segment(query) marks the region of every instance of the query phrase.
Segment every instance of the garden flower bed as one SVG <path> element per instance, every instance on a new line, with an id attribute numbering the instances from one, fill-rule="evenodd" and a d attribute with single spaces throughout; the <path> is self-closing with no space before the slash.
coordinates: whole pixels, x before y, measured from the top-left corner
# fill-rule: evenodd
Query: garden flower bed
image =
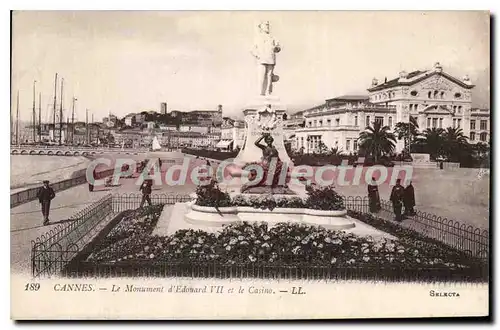
<path id="1" fill-rule="evenodd" d="M 154 236 L 139 230 L 93 253 L 87 260 L 99 264 L 122 265 L 147 262 L 151 264 L 174 264 L 185 263 L 194 264 L 215 263 L 221 265 L 281 266 L 300 266 L 313 267 L 318 266 L 336 268 L 399 269 L 404 272 L 413 271 L 420 269 L 443 269 L 456 270 L 469 267 L 468 261 L 460 256 L 436 246 L 428 251 L 427 246 L 416 244 L 407 239 L 399 240 L 380 239 L 376 241 L 370 237 L 360 237 L 349 233 L 327 230 L 321 227 L 298 224 L 280 223 L 270 229 L 266 223 L 243 223 L 226 225 L 219 233 L 209 233 L 201 230 L 183 229 L 170 236 Z M 134 221 L 127 221 L 131 226 Z"/>
<path id="2" fill-rule="evenodd" d="M 276 208 L 307 209 L 325 211 L 337 211 L 346 209 L 341 195 L 336 192 L 333 186 L 324 186 L 324 187 L 312 185 L 306 187 L 308 196 L 305 200 L 299 197 L 276 197 L 271 194 L 263 194 L 259 196 L 254 196 L 241 194 L 233 198 L 227 193 L 220 190 L 216 181 L 212 180 L 209 184 L 198 186 L 196 192 L 197 198 L 195 204 L 204 207 L 222 208 L 235 207 L 249 207 L 271 211 Z"/>

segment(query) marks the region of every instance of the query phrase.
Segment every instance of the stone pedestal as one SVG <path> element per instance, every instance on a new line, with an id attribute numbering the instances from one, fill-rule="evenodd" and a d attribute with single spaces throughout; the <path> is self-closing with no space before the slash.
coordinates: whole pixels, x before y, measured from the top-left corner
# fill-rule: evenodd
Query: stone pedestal
<path id="1" fill-rule="evenodd" d="M 244 145 L 233 162 L 240 167 L 248 163 L 259 161 L 262 156 L 262 151 L 255 145 L 255 141 L 262 136 L 262 134 L 267 132 L 270 133 L 274 140 L 273 144 L 279 152 L 279 157 L 283 162 L 287 163 L 289 167 L 293 167 L 293 164 L 285 149 L 284 140 L 284 134 L 282 125 L 283 117 L 286 111 L 286 107 L 282 105 L 278 97 L 270 96 L 263 96 L 257 98 L 246 106 L 244 111 L 246 131 L 246 136 Z M 258 112 L 270 107 L 271 110 L 275 112 L 277 120 L 276 127 L 273 129 L 268 131 L 261 128 L 260 129 L 258 120 L 259 114 Z"/>

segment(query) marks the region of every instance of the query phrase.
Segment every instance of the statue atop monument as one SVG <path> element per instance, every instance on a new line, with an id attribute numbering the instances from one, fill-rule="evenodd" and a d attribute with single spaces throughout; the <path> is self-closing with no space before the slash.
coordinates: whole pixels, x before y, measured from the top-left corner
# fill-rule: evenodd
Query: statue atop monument
<path id="1" fill-rule="evenodd" d="M 259 92 L 261 96 L 271 95 L 273 90 L 273 83 L 279 81 L 279 76 L 274 74 L 274 70 L 276 63 L 276 53 L 280 52 L 281 48 L 279 44 L 270 33 L 270 25 L 268 21 L 258 24 L 259 31 L 256 37 L 254 48 L 252 52 L 253 56 L 257 59 L 258 65 L 258 72 Z"/>

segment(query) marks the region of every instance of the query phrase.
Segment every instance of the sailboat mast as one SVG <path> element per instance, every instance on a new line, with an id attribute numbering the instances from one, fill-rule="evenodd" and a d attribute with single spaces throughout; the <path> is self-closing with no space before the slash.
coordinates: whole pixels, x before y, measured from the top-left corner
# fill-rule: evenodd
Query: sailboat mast
<path id="1" fill-rule="evenodd" d="M 14 129 L 13 109 L 12 104 L 10 107 L 10 144 L 13 145 L 14 139 L 14 133 L 13 129 Z"/>
<path id="2" fill-rule="evenodd" d="M 17 96 L 17 103 L 16 120 L 16 145 L 19 145 L 19 91 L 18 89 Z"/>
<path id="3" fill-rule="evenodd" d="M 88 109 L 86 109 L 86 126 L 85 124 L 86 132 L 86 140 L 85 138 L 86 144 L 89 144 L 89 137 L 88 122 Z"/>
<path id="4" fill-rule="evenodd" d="M 60 125 L 59 130 L 59 145 L 63 144 L 62 143 L 62 139 L 63 121 L 63 92 L 64 78 L 61 78 L 61 97 L 60 95 L 61 100 L 60 104 L 59 123 Z"/>
<path id="5" fill-rule="evenodd" d="M 77 97 L 76 99 L 73 95 L 72 115 L 71 126 L 71 142 L 73 145 L 74 141 L 74 131 L 75 133 L 74 125 L 74 121 L 75 105 L 75 101 L 77 101 Z"/>
<path id="6" fill-rule="evenodd" d="M 42 129 L 41 122 L 41 92 L 39 92 L 39 121 L 38 119 L 39 126 L 38 124 L 39 132 L 39 142 L 42 142 L 41 133 Z"/>
<path id="7" fill-rule="evenodd" d="M 56 123 L 56 111 L 57 93 L 57 81 L 58 75 L 56 72 L 55 76 L 54 93 L 53 116 L 53 135 L 52 139 L 55 141 Z"/>
<path id="8" fill-rule="evenodd" d="M 36 80 L 34 80 L 33 85 L 33 102 L 32 119 L 32 123 L 33 143 L 37 142 L 36 141 L 36 108 L 35 110 L 36 104 Z"/>

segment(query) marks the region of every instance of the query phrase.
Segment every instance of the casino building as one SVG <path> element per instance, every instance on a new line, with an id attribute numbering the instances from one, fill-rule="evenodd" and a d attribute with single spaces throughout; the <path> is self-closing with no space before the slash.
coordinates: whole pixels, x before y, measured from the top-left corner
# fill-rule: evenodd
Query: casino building
<path id="1" fill-rule="evenodd" d="M 367 89 L 369 95 L 347 95 L 326 100 L 323 104 L 303 111 L 305 122 L 304 127 L 297 129 L 293 145 L 298 150 L 302 149 L 306 154 L 318 150 L 321 141 L 329 148 L 337 147 L 345 153 L 350 153 L 358 150 L 358 136 L 365 128 L 375 122 L 379 122 L 393 130 L 397 122 L 409 122 L 410 116 L 416 117 L 420 131 L 430 128 L 441 128 L 456 127 L 461 128 L 465 136 L 469 138 L 470 143 L 487 142 L 490 138 L 490 111 L 483 109 L 471 109 L 471 93 L 474 87 L 468 76 L 458 78 L 444 72 L 440 63 L 435 63 L 432 69 L 409 72 L 400 72 L 399 77 L 379 83 L 378 79 L 373 78 L 371 87 Z M 395 152 L 401 152 L 403 148 L 403 141 L 398 141 Z"/>

